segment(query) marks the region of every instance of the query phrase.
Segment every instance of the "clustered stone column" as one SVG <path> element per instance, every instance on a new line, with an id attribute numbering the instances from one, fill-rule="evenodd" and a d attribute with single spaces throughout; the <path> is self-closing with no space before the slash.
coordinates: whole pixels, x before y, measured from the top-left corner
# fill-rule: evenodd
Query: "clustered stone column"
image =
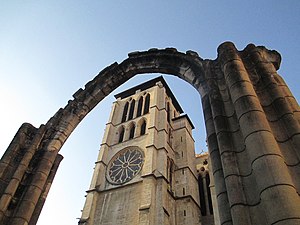
<path id="1" fill-rule="evenodd" d="M 219 47 L 216 68 L 213 74 L 220 76 L 209 83 L 210 89 L 208 96 L 204 96 L 205 109 L 204 110 L 210 150 L 217 192 L 221 224 L 300 224 L 300 207 L 298 176 L 296 174 L 299 168 L 295 168 L 299 163 L 299 128 L 299 106 L 276 71 L 279 67 L 280 57 L 278 53 L 267 50 L 263 47 L 257 47 L 249 44 L 243 52 L 238 52 L 232 43 L 225 43 Z"/>
<path id="2" fill-rule="evenodd" d="M 59 110 L 45 125 L 41 125 L 38 129 L 29 124 L 23 124 L 12 141 L 0 162 L 0 225 L 35 225 L 62 157 L 58 152 L 72 132 L 87 114 L 107 95 L 136 74 L 151 73 L 162 73 L 175 75 L 190 83 L 201 95 L 208 142 L 216 190 L 221 225 L 255 225 L 260 224 L 279 225 L 300 224 L 300 175 L 300 109 L 295 99 L 282 79 L 276 72 L 279 68 L 281 57 L 277 52 L 250 44 L 243 51 L 238 51 L 232 43 L 227 42 L 218 47 L 218 56 L 216 60 L 202 60 L 196 52 L 188 51 L 184 54 L 171 47 L 163 50 L 153 49 L 148 51 L 130 53 L 128 58 L 121 63 L 114 63 L 103 70 L 92 80 L 85 85 L 84 89 L 79 89 L 65 107 Z"/>
<path id="3" fill-rule="evenodd" d="M 32 125 L 24 123 L 20 128 L 7 150 L 0 161 L 0 188 L 1 193 L 0 204 L 0 218 L 1 224 L 36 224 L 37 220 L 46 198 L 48 192 L 59 164 L 62 159 L 62 156 L 58 154 L 50 154 L 56 161 L 53 163 L 48 163 L 45 159 L 47 153 L 38 147 L 42 145 L 41 141 L 45 134 L 45 126 L 43 125 L 38 129 L 34 128 Z"/>

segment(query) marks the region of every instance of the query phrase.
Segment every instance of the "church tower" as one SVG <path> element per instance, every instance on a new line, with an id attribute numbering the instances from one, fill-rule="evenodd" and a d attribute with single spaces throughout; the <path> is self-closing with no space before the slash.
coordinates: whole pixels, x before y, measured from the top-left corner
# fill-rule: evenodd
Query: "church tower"
<path id="1" fill-rule="evenodd" d="M 111 114 L 107 124 L 90 187 L 87 193 L 85 205 L 79 223 L 81 225 L 106 225 L 110 224 L 135 225 L 159 225 L 187 225 L 200 224 L 201 215 L 198 185 L 198 177 L 195 157 L 194 142 L 192 135 L 193 124 L 187 115 L 182 115 L 183 111 L 167 84 L 162 77 L 158 77 L 116 95 L 116 100 L 113 104 Z"/>

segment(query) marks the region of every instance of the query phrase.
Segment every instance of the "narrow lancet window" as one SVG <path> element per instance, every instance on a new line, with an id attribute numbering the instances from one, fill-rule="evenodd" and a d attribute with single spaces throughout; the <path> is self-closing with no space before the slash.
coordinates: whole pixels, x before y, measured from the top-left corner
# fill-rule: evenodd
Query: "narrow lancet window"
<path id="1" fill-rule="evenodd" d="M 135 105 L 135 100 L 133 99 L 130 104 L 130 108 L 129 113 L 128 120 L 131 120 L 133 117 Z"/>
<path id="2" fill-rule="evenodd" d="M 207 193 L 208 201 L 209 209 L 211 216 L 213 213 L 212 199 L 211 195 L 210 186 L 210 178 L 208 173 L 207 173 L 205 178 L 206 180 L 206 185 Z"/>
<path id="3" fill-rule="evenodd" d="M 127 101 L 124 107 L 122 118 L 121 123 L 122 121 L 122 123 L 126 121 L 127 114 L 128 110 L 129 104 Z"/>
<path id="4" fill-rule="evenodd" d="M 143 97 L 140 97 L 140 98 L 138 102 L 137 117 L 141 116 L 142 114 L 143 99 Z"/>
<path id="5" fill-rule="evenodd" d="M 122 126 L 119 132 L 119 138 L 118 143 L 121 143 L 123 141 L 124 137 L 125 130 L 123 126 Z"/>
<path id="6" fill-rule="evenodd" d="M 167 106 L 167 120 L 170 124 L 170 106 L 168 101 Z"/>
<path id="7" fill-rule="evenodd" d="M 168 139 L 170 146 L 172 143 L 172 132 L 171 128 L 169 128 Z"/>
<path id="8" fill-rule="evenodd" d="M 146 122 L 144 119 L 143 122 L 141 126 L 140 135 L 144 135 L 146 132 Z"/>
<path id="9" fill-rule="evenodd" d="M 145 99 L 144 112 L 143 114 L 147 114 L 149 112 L 150 100 L 150 94 L 147 94 Z"/>
<path id="10" fill-rule="evenodd" d="M 199 190 L 200 204 L 200 208 L 201 214 L 202 216 L 206 216 L 207 215 L 206 208 L 205 193 L 203 180 L 201 175 L 199 175 L 198 180 Z"/>
<path id="11" fill-rule="evenodd" d="M 133 123 L 130 129 L 129 138 L 129 139 L 133 139 L 134 137 L 135 130 L 135 126 Z"/>

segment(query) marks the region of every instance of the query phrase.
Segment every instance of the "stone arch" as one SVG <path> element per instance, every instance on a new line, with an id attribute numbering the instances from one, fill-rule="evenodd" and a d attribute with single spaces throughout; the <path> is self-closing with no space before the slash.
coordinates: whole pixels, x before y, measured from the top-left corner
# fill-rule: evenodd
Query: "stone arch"
<path id="1" fill-rule="evenodd" d="M 144 104 L 143 100 L 143 96 L 140 96 L 137 100 L 137 112 L 136 116 L 138 117 L 142 115 L 143 107 L 143 102 Z"/>
<path id="2" fill-rule="evenodd" d="M 115 143 L 120 143 L 124 141 L 125 133 L 125 129 L 124 125 L 121 125 L 118 129 L 116 137 L 117 137 L 117 142 Z"/>
<path id="3" fill-rule="evenodd" d="M 130 140 L 136 137 L 136 123 L 132 121 L 133 122 L 131 122 L 127 125 L 126 132 L 127 132 L 126 135 L 126 140 Z"/>
<path id="4" fill-rule="evenodd" d="M 126 121 L 129 107 L 129 103 L 128 100 L 125 104 L 123 109 L 121 121 L 122 123 Z"/>
<path id="5" fill-rule="evenodd" d="M 146 134 L 147 130 L 147 119 L 144 117 L 142 117 L 137 123 L 138 130 L 137 131 L 139 136 Z"/>
<path id="6" fill-rule="evenodd" d="M 152 73 L 161 73 L 175 75 L 191 84 L 201 95 L 209 149 L 212 165 L 212 172 L 214 177 L 221 224 L 293 224 L 300 221 L 300 202 L 298 194 L 300 190 L 299 166 L 300 162 L 299 148 L 300 142 L 300 112 L 298 104 L 282 79 L 276 72 L 280 65 L 281 57 L 276 51 L 270 51 L 263 47 L 257 47 L 251 44 L 239 52 L 232 43 L 226 42 L 219 46 L 217 60 L 202 60 L 196 52 L 189 51 L 182 53 L 173 48 L 168 48 L 163 50 L 153 49 L 143 52 L 132 52 L 121 64 L 115 63 L 102 70 L 94 79 L 87 83 L 83 89 L 79 89 L 65 107 L 61 109 L 45 124 L 38 129 L 28 124 L 22 125 L 2 159 L 0 163 L 0 178 L 11 173 L 11 178 L 6 178 L 6 183 L 1 179 L 0 223 L 10 220 L 7 224 L 17 225 L 29 223 L 33 225 L 39 214 L 47 193 L 46 187 L 51 180 L 51 171 L 56 170 L 61 158 L 58 152 L 72 132 L 86 115 L 106 96 L 119 86 L 137 74 Z M 18 207 L 10 207 L 13 196 L 18 192 L 27 167 L 37 160 L 30 181 L 26 189 L 22 189 L 22 197 L 13 200 L 18 202 Z M 22 168 L 10 168 L 11 158 L 22 148 L 28 151 L 22 159 Z M 270 200 L 275 193 L 278 198 Z M 285 210 L 281 210 L 284 204 Z"/>

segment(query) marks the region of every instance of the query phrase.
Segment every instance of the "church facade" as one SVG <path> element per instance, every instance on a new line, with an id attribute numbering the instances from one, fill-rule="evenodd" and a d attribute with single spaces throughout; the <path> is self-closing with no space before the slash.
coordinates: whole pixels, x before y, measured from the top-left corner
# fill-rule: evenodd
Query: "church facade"
<path id="1" fill-rule="evenodd" d="M 96 164 L 90 188 L 87 192 L 86 201 L 79 224 L 86 225 L 102 225 L 115 224 L 130 225 L 137 224 L 154 225 L 158 224 L 171 225 L 188 225 L 197 224 L 210 225 L 214 224 L 213 211 L 213 200 L 215 203 L 214 187 L 210 181 L 212 176 L 209 175 L 208 160 L 208 154 L 195 155 L 194 140 L 192 135 L 193 125 L 188 116 L 184 114 L 182 109 L 165 81 L 161 76 L 115 95 L 116 99 L 113 105 L 110 117 L 108 121 Z"/>

